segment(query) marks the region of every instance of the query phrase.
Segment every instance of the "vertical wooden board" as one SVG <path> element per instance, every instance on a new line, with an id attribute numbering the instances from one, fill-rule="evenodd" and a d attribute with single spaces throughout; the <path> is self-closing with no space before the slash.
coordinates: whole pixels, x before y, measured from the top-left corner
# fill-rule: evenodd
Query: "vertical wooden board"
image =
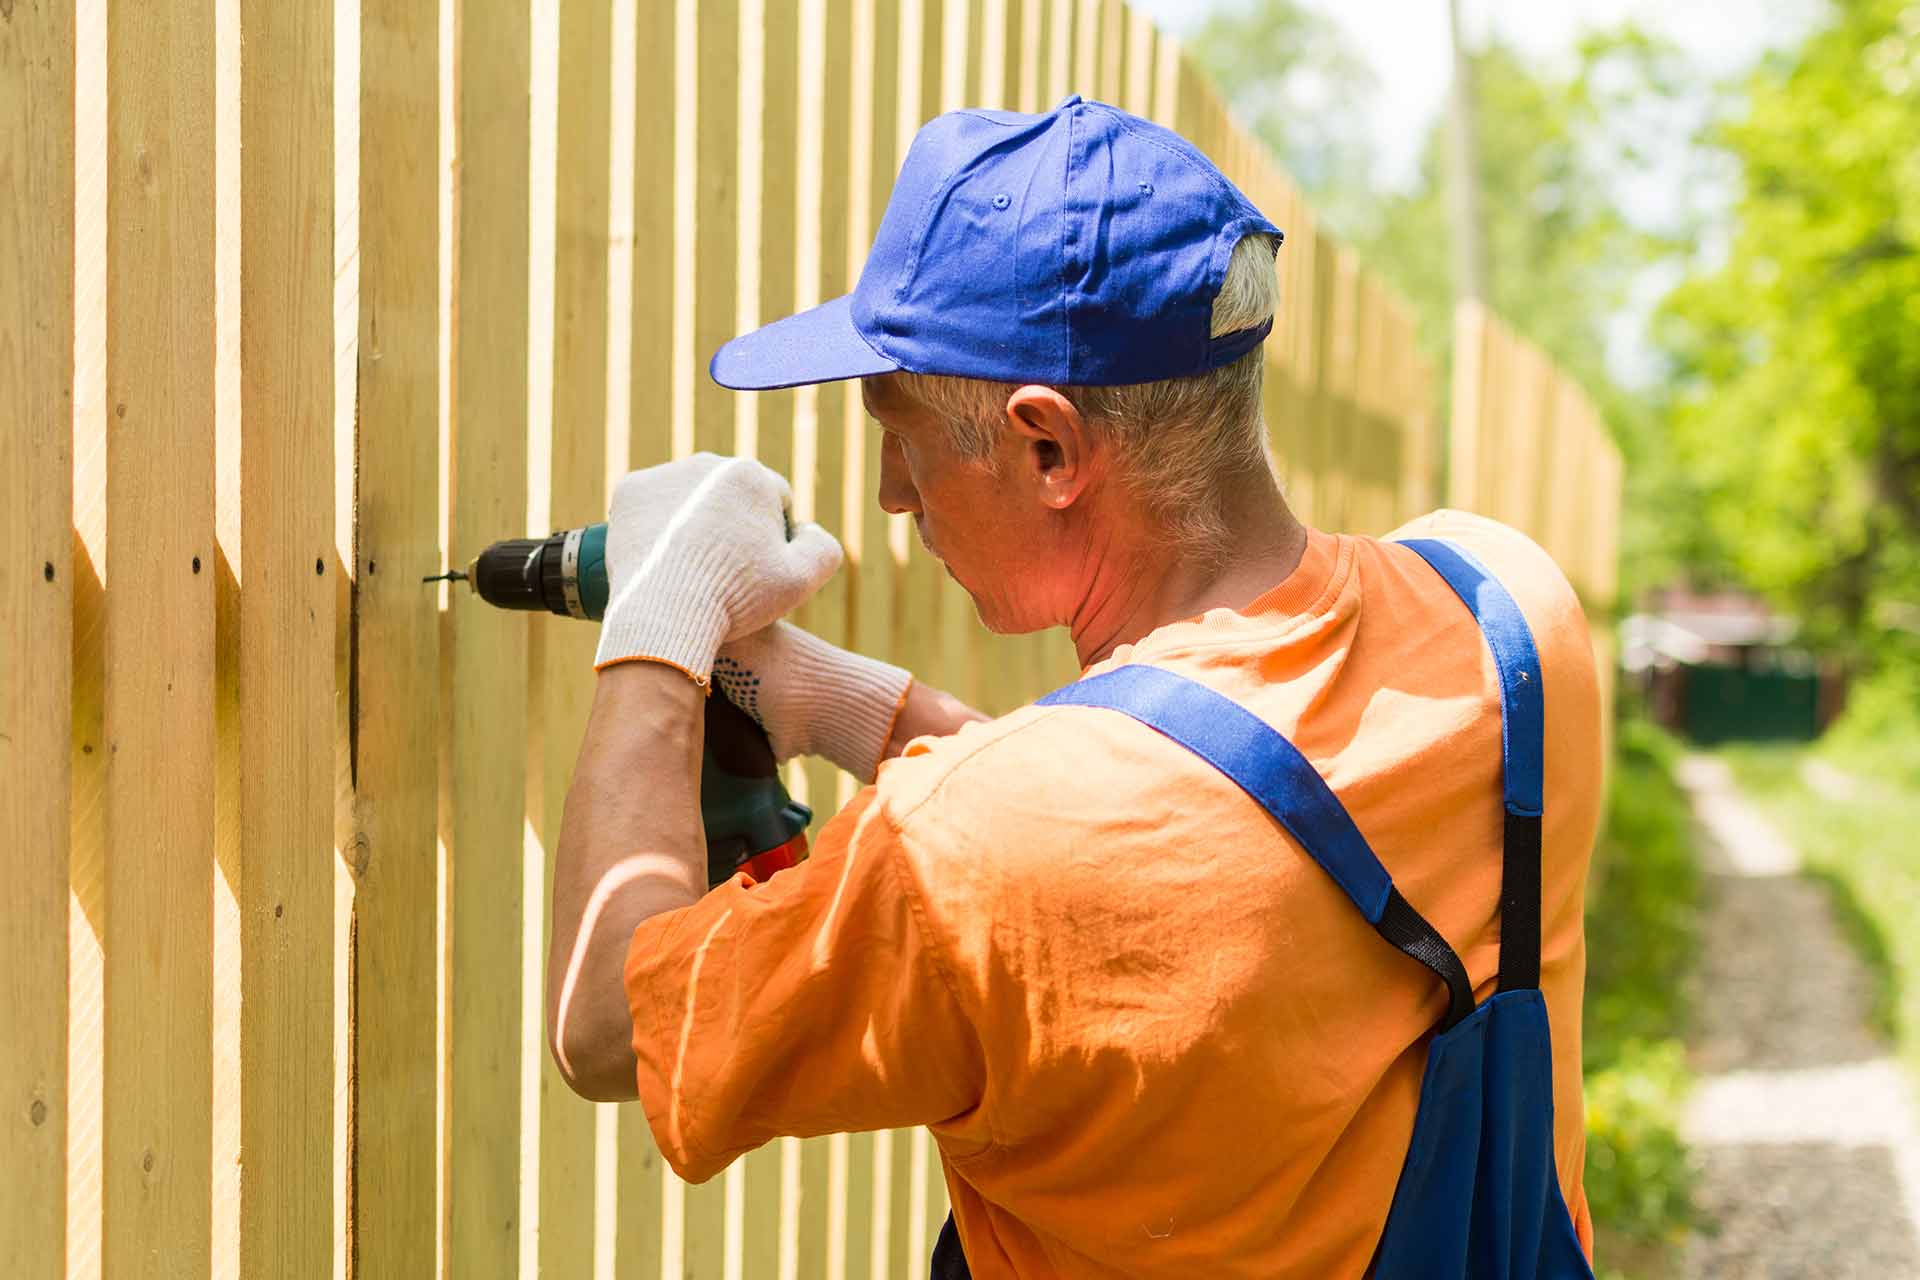
<path id="1" fill-rule="evenodd" d="M 679 96 L 680 109 L 694 111 L 696 140 L 692 162 L 695 182 L 693 299 L 693 369 L 679 372 L 693 377 L 694 447 L 722 454 L 733 453 L 735 394 L 706 377 L 706 363 L 718 347 L 735 335 L 738 234 L 739 4 L 730 1 L 700 5 L 695 34 L 697 61 L 691 98 L 684 87 Z"/>
<path id="2" fill-rule="evenodd" d="M 798 1143 L 798 1199 L 785 1204 L 784 1212 L 788 1219 L 783 1228 L 792 1236 L 795 1280 L 820 1280 L 826 1273 L 830 1147 L 830 1139 L 816 1138 Z"/>
<path id="3" fill-rule="evenodd" d="M 930 1247 L 914 1256 L 916 1229 L 912 1191 L 914 1158 L 913 1130 L 897 1130 L 891 1132 L 886 1173 L 888 1192 L 886 1197 L 887 1225 L 884 1276 L 908 1276 L 928 1266 Z"/>
<path id="4" fill-rule="evenodd" d="M 937 57 L 930 65 L 922 57 L 929 40 L 924 0 L 855 0 L 850 72 L 853 87 L 846 134 L 851 148 L 845 250 L 849 281 L 862 267 L 891 188 L 898 154 L 902 154 L 923 118 L 923 105 L 930 95 L 937 103 L 939 68 Z M 851 648 L 878 657 L 889 656 L 893 626 L 895 576 L 886 515 L 877 508 L 878 440 L 863 411 L 857 383 L 842 383 L 840 446 L 842 450 L 841 535 L 848 557 L 847 636 Z M 938 7 L 934 8 L 931 39 L 937 50 L 940 32 Z"/>
<path id="5" fill-rule="evenodd" d="M 974 0 L 973 31 L 978 69 L 976 77 L 974 104 L 988 109 L 1013 109 L 1012 98 L 1018 81 L 1018 61 L 1011 37 L 1018 31 L 1009 29 L 1009 19 L 1017 19 L 1017 0 Z"/>
<path id="6" fill-rule="evenodd" d="M 1450 506 L 1468 510 L 1478 509 L 1478 460 L 1480 452 L 1480 425 L 1484 401 L 1484 373 L 1486 353 L 1486 313 L 1479 304 L 1466 300 L 1456 310 L 1453 323 L 1453 363 L 1447 436 L 1446 501 Z"/>
<path id="7" fill-rule="evenodd" d="M 351 686 L 357 874 L 355 905 L 354 1178 L 368 1193 L 353 1196 L 354 1266 L 359 1275 L 428 1275 L 434 1265 L 436 1184 L 437 894 L 436 813 L 439 640 L 437 593 L 423 590 L 418 579 L 440 569 L 438 376 L 440 357 L 438 302 L 439 179 L 437 174 L 439 63 L 434 15 L 415 0 L 362 0 L 360 293 L 356 492 L 355 663 Z"/>
<path id="8" fill-rule="evenodd" d="M 1100 37 L 1102 0 L 1072 0 L 1076 10 L 1071 79 L 1067 92 L 1078 93 L 1090 99 L 1099 97 Z"/>
<path id="9" fill-rule="evenodd" d="M 556 124 L 552 407 L 548 470 L 550 525 L 561 530 L 605 518 L 611 100 L 612 93 L 611 4 L 590 2 L 560 6 Z M 568 619 L 535 616 L 530 637 L 529 815 L 546 857 L 540 920 L 550 928 L 553 867 L 564 803 L 591 703 L 596 629 Z M 539 1056 L 539 1270 L 544 1276 L 590 1275 L 594 1248 L 595 1111 L 566 1085 L 549 1053 Z"/>
<path id="10" fill-rule="evenodd" d="M 1509 489 L 1506 520 L 1538 541 L 1541 537 L 1537 481 L 1538 450 L 1544 435 L 1551 427 L 1547 418 L 1551 388 L 1550 371 L 1544 354 L 1530 342 L 1519 348 L 1513 380 L 1513 399 L 1509 407 L 1510 428 L 1501 466 Z"/>
<path id="11" fill-rule="evenodd" d="M 742 78 L 757 74 L 762 83 L 760 121 L 760 207 L 746 212 L 759 226 L 757 314 L 751 320 L 761 325 L 796 312 L 795 291 L 797 268 L 794 211 L 797 194 L 797 113 L 795 104 L 799 91 L 799 5 L 791 0 L 773 0 L 764 7 L 763 58 L 758 68 L 743 67 Z M 759 417 L 758 458 L 776 471 L 789 476 L 793 467 L 794 394 L 793 390 L 756 393 Z"/>
<path id="12" fill-rule="evenodd" d="M 528 619 L 455 596 L 451 606 L 450 840 L 451 1027 L 448 1151 L 448 1266 L 458 1276 L 512 1275 L 517 1269 L 521 1225 L 519 1211 L 523 886 Z M 529 275 L 530 13 L 526 3 L 478 3 L 463 7 L 457 25 L 457 218 L 449 555 L 462 560 L 496 539 L 521 532 L 526 520 Z"/>
<path id="13" fill-rule="evenodd" d="M 657 1280 L 662 1276 L 663 1182 L 672 1175 L 666 1168 L 642 1110 L 635 1106 L 622 1107 L 619 1117 L 614 1272 L 618 1280 Z"/>
<path id="14" fill-rule="evenodd" d="M 204 1272 L 210 1264 L 211 954 L 215 763 L 214 684 L 213 5 L 189 3 L 153 8 L 113 7 L 108 15 L 109 132 L 107 299 L 107 529 L 121 577 L 106 584 L 106 799 L 103 1272 L 112 1277 Z"/>
<path id="15" fill-rule="evenodd" d="M 1046 86 L 1040 105 L 1041 110 L 1051 109 L 1072 91 L 1074 43 L 1074 8 L 1082 0 L 1048 0 L 1047 28 L 1045 36 L 1046 59 L 1044 71 Z"/>
<path id="16" fill-rule="evenodd" d="M 638 0 L 636 31 L 632 292 L 630 351 L 630 465 L 637 469 L 667 460 L 671 456 L 675 249 L 675 126 L 681 87 L 676 82 L 677 0 Z"/>
<path id="17" fill-rule="evenodd" d="M 854 90 L 851 78 L 856 27 L 863 43 L 873 41 L 873 0 L 809 0 L 808 17 L 813 26 L 802 37 L 808 54 L 802 70 L 807 84 L 818 84 L 817 93 L 802 89 L 802 103 L 810 124 L 800 139 L 800 151 L 817 162 L 802 169 L 796 220 L 798 245 L 810 261 L 796 264 L 796 310 L 846 294 L 853 280 L 844 230 L 853 200 L 854 143 L 849 136 Z M 802 389 L 796 401 L 795 446 L 797 470 L 806 469 L 795 485 L 811 497 L 810 517 L 844 538 L 846 509 L 844 440 L 848 396 L 859 392 L 843 382 Z M 849 563 L 799 611 L 798 623 L 833 643 L 847 644 L 853 566 Z M 829 762 L 813 757 L 805 766 L 815 823 L 813 835 L 835 810 L 839 773 Z M 829 1209 L 821 1195 L 815 1208 L 823 1214 Z"/>
<path id="18" fill-rule="evenodd" d="M 950 1209 L 943 1166 L 937 1142 L 930 1131 L 920 1130 L 921 1140 L 917 1144 L 925 1186 L 924 1197 L 921 1204 L 925 1251 L 921 1256 L 928 1257 Z"/>
<path id="19" fill-rule="evenodd" d="M 965 83 L 958 95 L 959 105 L 975 107 L 988 105 L 985 96 L 985 83 L 998 69 L 991 71 L 987 65 L 984 0 L 952 0 L 950 7 L 963 8 L 968 16 L 960 25 L 965 47 Z M 944 93 L 951 99 L 956 91 L 951 83 L 944 85 Z M 949 16 L 951 31 L 956 20 Z"/>
<path id="20" fill-rule="evenodd" d="M 1552 369 L 1545 397 L 1546 408 L 1542 436 L 1535 450 L 1533 476 L 1540 529 L 1537 539 L 1565 571 L 1570 558 L 1569 517 L 1572 513 L 1571 489 L 1575 479 L 1567 465 L 1572 445 L 1583 429 L 1577 387 L 1557 369 Z"/>
<path id="21" fill-rule="evenodd" d="M 1150 17 L 1142 9 L 1126 9 L 1124 71 L 1120 103 L 1127 111 L 1144 118 L 1151 118 L 1153 113 L 1152 95 L 1156 32 Z"/>
<path id="22" fill-rule="evenodd" d="M 676 63 L 678 13 L 675 0 L 638 0 L 635 25 L 635 101 L 631 323 L 629 355 L 629 466 L 639 469 L 670 458 L 673 432 L 675 281 L 675 125 L 679 92 Z M 653 1280 L 662 1273 L 662 1181 L 668 1174 L 642 1110 L 625 1106 L 619 1114 L 614 1261 L 618 1280 Z"/>
<path id="23" fill-rule="evenodd" d="M 1363 413 L 1357 382 L 1359 348 L 1362 336 L 1360 273 L 1357 258 L 1351 249 L 1341 245 L 1336 260 L 1335 324 L 1333 350 L 1334 369 L 1330 445 L 1332 495 L 1329 504 L 1337 528 L 1354 529 L 1359 496 L 1363 443 Z"/>
<path id="24" fill-rule="evenodd" d="M 75 320 L 75 18 L 70 4 L 46 0 L 15 12 L 0 29 L 0 115 L 14 123 L 0 142 L 0 171 L 11 176 L 0 202 L 0 258 L 8 273 L 0 292 L 0 448 L 0 543 L 8 552 L 0 571 L 0 628 L 14 654 L 0 666 L 0 844 L 13 851 L 8 926 L 0 940 L 0 967 L 9 1021 L 8 1048 L 0 1059 L 0 1164 L 7 1171 L 8 1191 L 0 1205 L 0 1250 L 16 1276 L 41 1280 L 66 1273 L 69 801 L 71 778 L 71 648 L 73 613 L 73 525 L 72 390 Z"/>
<path id="25" fill-rule="evenodd" d="M 1482 497 L 1482 512 L 1497 519 L 1507 520 L 1508 474 L 1502 462 L 1508 442 L 1513 398 L 1514 336 L 1504 323 L 1496 318 L 1488 325 L 1485 404 L 1482 417 L 1483 445 L 1480 459 L 1478 484 Z"/>
<path id="26" fill-rule="evenodd" d="M 1296 479 L 1297 513 L 1317 527 L 1331 529 L 1333 524 L 1327 438 L 1331 398 L 1334 277 L 1334 250 L 1329 238 L 1316 232 L 1306 247 L 1311 254 L 1303 263 L 1304 273 L 1310 276 L 1311 313 L 1307 321 L 1307 364 L 1303 370 L 1301 410 L 1297 449 L 1301 468 Z"/>
<path id="27" fill-rule="evenodd" d="M 1044 53 L 1046 0 L 1010 0 L 1009 24 L 1009 63 L 1018 67 L 1013 86 L 1013 108 L 1030 113 L 1039 111 L 1045 67 Z"/>
<path id="28" fill-rule="evenodd" d="M 241 531 L 244 560 L 239 601 L 239 683 L 241 883 L 241 1144 L 240 1263 L 243 1274 L 323 1274 L 330 1270 L 332 1235 L 334 629 L 338 565 L 333 542 L 333 14 L 320 7 L 247 0 L 241 6 Z"/>
<path id="29" fill-rule="evenodd" d="M 1152 119 L 1164 127 L 1177 128 L 1180 70 L 1184 60 L 1177 40 L 1168 33 L 1160 32 L 1156 38 L 1152 93 Z"/>
<path id="30" fill-rule="evenodd" d="M 885 1220 L 876 1218 L 875 1199 L 879 1178 L 876 1173 L 875 1146 L 879 1134 L 855 1133 L 847 1137 L 844 1213 L 845 1261 L 844 1280 L 890 1280 L 883 1271 L 873 1268 L 873 1243 L 876 1226 Z"/>
<path id="31" fill-rule="evenodd" d="M 1123 0 L 1103 0 L 1101 20 L 1100 61 L 1098 92 L 1101 100 L 1118 105 L 1122 100 L 1127 82 L 1127 57 L 1129 48 L 1127 14 Z"/>

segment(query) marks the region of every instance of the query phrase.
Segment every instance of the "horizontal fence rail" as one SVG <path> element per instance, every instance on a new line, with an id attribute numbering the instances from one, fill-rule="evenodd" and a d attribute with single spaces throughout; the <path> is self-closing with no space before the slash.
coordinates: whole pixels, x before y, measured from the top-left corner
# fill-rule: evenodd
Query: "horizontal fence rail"
<path id="1" fill-rule="evenodd" d="M 1 22 L 0 224 L 0 627 L 0 821 L 16 883 L 0 948 L 10 1016 L 0 1063 L 0 1253 L 17 1276 L 903 1276 L 921 1272 L 947 1203 L 940 1163 L 925 1130 L 776 1142 L 697 1188 L 665 1170 L 639 1110 L 578 1101 L 547 1060 L 539 1005 L 553 842 L 591 694 L 591 627 L 493 609 L 420 579 L 498 539 L 601 519 L 618 476 L 701 448 L 756 456 L 792 477 L 798 514 L 837 533 L 849 562 L 800 620 L 1000 714 L 1077 673 L 1062 636 L 993 638 L 902 517 L 877 510 L 878 438 L 845 384 L 740 396 L 705 379 L 705 357 L 732 334 L 847 291 L 860 269 L 908 141 L 933 114 L 967 104 L 1041 111 L 1073 92 L 1119 104 L 1192 138 L 1288 233 L 1265 388 L 1276 463 L 1297 512 L 1320 527 L 1378 534 L 1449 497 L 1522 526 L 1548 545 L 1593 605 L 1611 603 L 1620 466 L 1590 405 L 1541 355 L 1482 312 L 1462 312 L 1450 443 L 1409 309 L 1335 239 L 1172 40 L 1116 0 L 179 0 L 18 0 Z M 823 819 L 853 794 L 852 780 L 812 760 L 789 768 L 789 787 Z"/>

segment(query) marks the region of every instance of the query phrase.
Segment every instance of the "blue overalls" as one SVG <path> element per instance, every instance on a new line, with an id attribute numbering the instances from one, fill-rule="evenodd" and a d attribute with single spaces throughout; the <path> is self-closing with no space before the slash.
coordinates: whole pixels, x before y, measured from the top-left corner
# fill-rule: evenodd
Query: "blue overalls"
<path id="1" fill-rule="evenodd" d="M 1558 1183 L 1555 1166 L 1550 1032 L 1539 976 L 1544 707 L 1539 663 L 1530 630 L 1512 597 L 1473 556 L 1450 542 L 1424 539 L 1404 542 L 1438 572 L 1471 610 L 1494 657 L 1501 686 L 1505 816 L 1498 992 L 1475 1008 L 1471 984 L 1456 952 L 1403 897 L 1325 781 L 1290 742 L 1240 705 L 1189 679 L 1149 666 L 1122 666 L 1055 691 L 1039 704 L 1105 707 L 1129 715 L 1197 754 L 1232 779 L 1275 818 L 1334 880 L 1385 940 L 1430 970 L 1447 986 L 1450 1006 L 1431 1044 L 1410 1145 L 1371 1271 L 1379 1280 L 1520 1280 L 1592 1276 Z M 950 1215 L 933 1252 L 932 1280 L 955 1280 L 970 1274 Z"/>

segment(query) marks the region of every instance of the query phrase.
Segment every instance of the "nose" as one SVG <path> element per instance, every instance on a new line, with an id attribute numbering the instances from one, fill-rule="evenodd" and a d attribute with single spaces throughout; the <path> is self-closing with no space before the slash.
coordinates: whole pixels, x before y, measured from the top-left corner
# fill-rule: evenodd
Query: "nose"
<path id="1" fill-rule="evenodd" d="M 891 514 L 920 514 L 921 506 L 918 494 L 904 456 L 904 448 L 892 433 L 882 433 L 878 501 L 881 508 Z"/>

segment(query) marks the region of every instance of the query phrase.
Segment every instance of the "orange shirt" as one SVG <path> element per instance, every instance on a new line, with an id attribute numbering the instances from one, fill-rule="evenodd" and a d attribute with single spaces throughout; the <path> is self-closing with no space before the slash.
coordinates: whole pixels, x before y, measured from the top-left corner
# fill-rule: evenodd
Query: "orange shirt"
<path id="1" fill-rule="evenodd" d="M 811 861 L 755 886 L 742 877 L 635 930 L 626 967 L 641 1099 L 664 1155 L 683 1177 L 699 1182 L 772 1137 L 925 1124 L 937 1140 L 964 1250 L 975 1276 L 1360 1276 L 1382 1230 L 1408 1146 L 1429 1035 L 1447 1007 L 1441 982 L 1377 935 L 1331 880 L 1235 783 L 1157 732 L 1110 710 L 1030 707 L 945 738 L 917 740 L 822 831 Z M 1219 609 L 1160 628 L 1098 666 L 1151 662 L 1208 684 L 1269 721 L 1323 773 L 1407 898 L 1458 950 L 1481 999 L 1495 987 L 1502 824 L 1500 707 L 1493 661 L 1467 608 L 1415 552 L 1379 540 L 1314 532 L 1299 568 L 1244 611 Z M 1498 576 L 1528 617 L 1544 669 L 1546 732 L 1541 976 L 1554 1044 L 1557 1167 L 1588 1253 L 1580 1068 L 1584 882 L 1600 804 L 1600 711 L 1588 629 L 1570 586 L 1545 553 L 1518 532 L 1479 517 L 1443 510 L 1397 532 L 1456 540 Z"/>

